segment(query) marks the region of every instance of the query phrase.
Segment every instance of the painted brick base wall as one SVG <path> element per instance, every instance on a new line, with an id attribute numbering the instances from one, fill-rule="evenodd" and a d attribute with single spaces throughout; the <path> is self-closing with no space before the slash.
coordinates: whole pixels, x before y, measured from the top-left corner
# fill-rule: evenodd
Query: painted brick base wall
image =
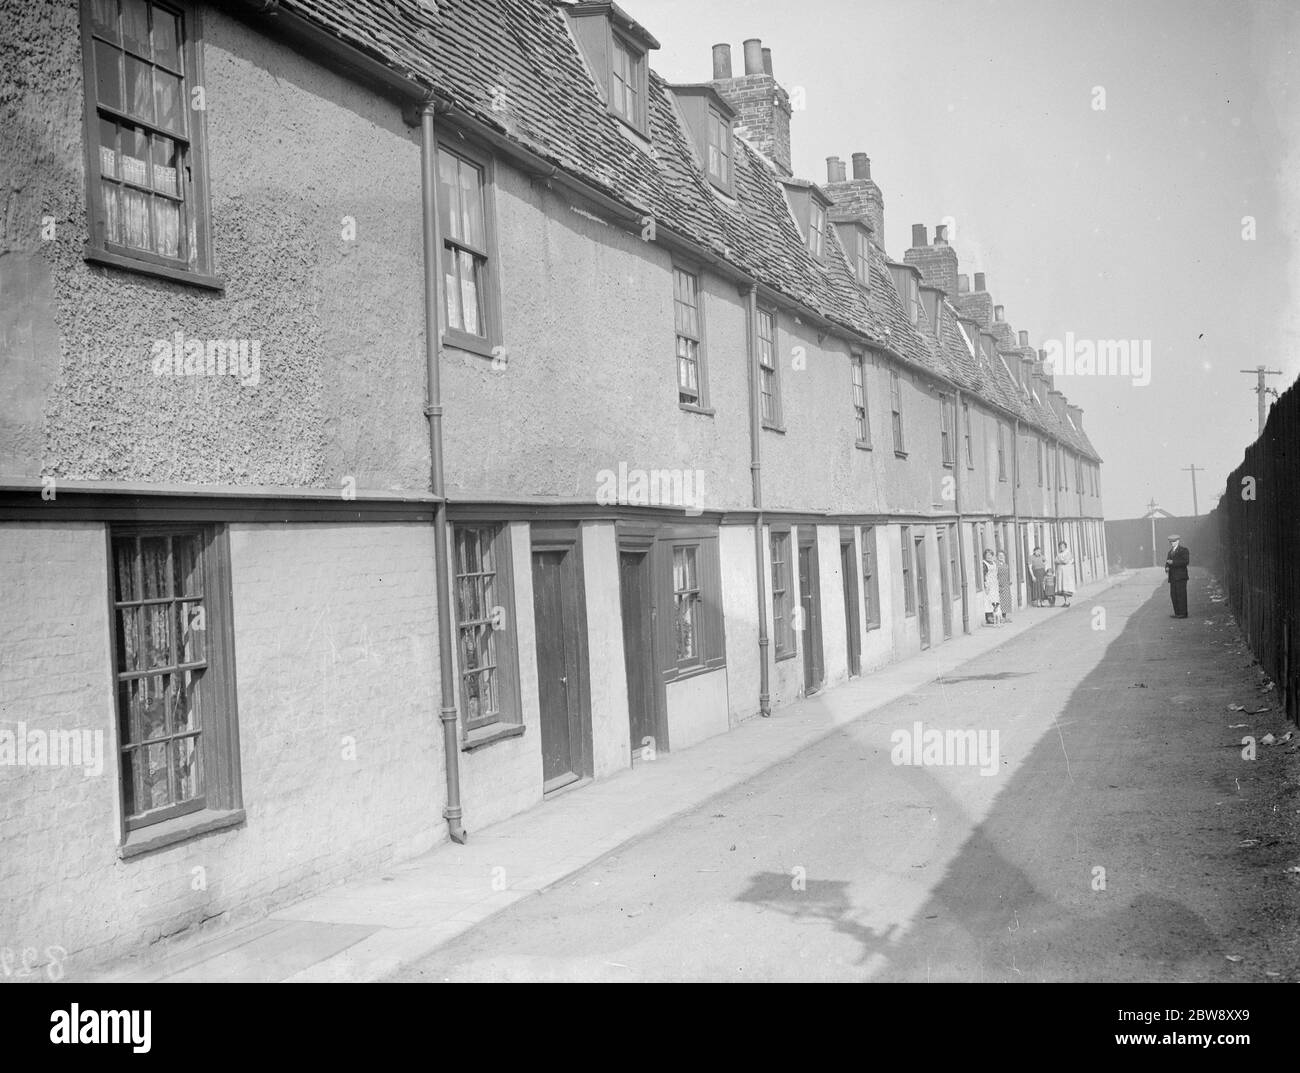
<path id="1" fill-rule="evenodd" d="M 125 861 L 118 858 L 120 812 L 109 655 L 104 527 L 93 524 L 0 525 L 0 723 L 9 728 L 102 730 L 105 754 L 102 774 L 86 776 L 81 768 L 0 765 L 0 944 L 35 950 L 38 964 L 52 945 L 66 949 L 70 973 L 214 917 L 244 919 L 389 862 L 419 853 L 443 838 L 443 772 L 438 721 L 432 538 L 429 526 L 230 526 L 245 825 Z"/>

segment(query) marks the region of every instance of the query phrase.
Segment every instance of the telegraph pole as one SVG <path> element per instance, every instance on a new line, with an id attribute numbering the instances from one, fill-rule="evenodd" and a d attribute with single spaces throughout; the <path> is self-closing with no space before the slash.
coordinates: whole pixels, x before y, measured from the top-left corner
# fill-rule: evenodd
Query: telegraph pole
<path id="1" fill-rule="evenodd" d="M 1151 520 L 1151 537 L 1153 568 L 1157 565 L 1157 556 L 1155 544 L 1155 513 L 1157 506 L 1153 497 L 1148 505 L 1149 516 Z"/>
<path id="2" fill-rule="evenodd" d="M 1257 376 L 1257 382 L 1255 390 L 1257 395 L 1258 411 L 1258 436 L 1262 436 L 1266 421 L 1266 406 L 1265 399 L 1268 392 L 1265 383 L 1265 376 L 1283 375 L 1281 371 L 1275 370 L 1268 370 L 1261 364 L 1254 369 L 1250 370 L 1240 370 L 1240 372 Z"/>
<path id="3" fill-rule="evenodd" d="M 1187 467 L 1182 467 L 1183 471 L 1191 471 L 1194 510 L 1194 516 L 1199 516 L 1195 475 L 1198 470 L 1204 473 L 1205 469 L 1202 467 L 1197 468 L 1194 464 Z"/>

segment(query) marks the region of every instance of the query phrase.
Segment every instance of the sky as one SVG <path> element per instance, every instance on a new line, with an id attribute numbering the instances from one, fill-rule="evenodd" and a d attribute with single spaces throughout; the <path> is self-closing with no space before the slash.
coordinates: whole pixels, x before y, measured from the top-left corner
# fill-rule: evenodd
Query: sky
<path id="1" fill-rule="evenodd" d="M 1262 365 L 1283 372 L 1267 384 L 1284 391 L 1300 373 L 1300 3 L 1292 0 L 926 0 L 619 0 L 661 43 L 650 64 L 672 83 L 709 80 L 712 44 L 731 43 L 734 71 L 743 72 L 742 40 L 757 37 L 772 51 L 775 78 L 803 105 L 791 117 L 794 174 L 825 182 L 827 157 L 866 152 L 885 201 L 885 247 L 896 258 L 911 244 L 911 224 L 951 221 L 950 237 L 963 273 L 986 272 L 988 288 L 1013 328 L 1028 331 L 1031 343 L 1131 340 L 1150 347 L 1149 384 L 1131 376 L 1058 375 L 1057 387 L 1084 410 L 1084 426 L 1103 460 L 1103 501 L 1108 518 L 1141 517 L 1150 501 L 1178 516 L 1193 513 L 1192 464 L 1201 514 L 1211 510 L 1257 431 L 1256 377 L 1238 371 Z"/>

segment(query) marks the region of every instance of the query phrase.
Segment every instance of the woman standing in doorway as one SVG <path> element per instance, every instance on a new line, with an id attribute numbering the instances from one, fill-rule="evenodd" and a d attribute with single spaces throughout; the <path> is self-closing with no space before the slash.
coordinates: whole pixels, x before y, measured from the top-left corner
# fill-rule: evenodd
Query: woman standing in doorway
<path id="1" fill-rule="evenodd" d="M 1075 585 L 1075 573 L 1074 560 L 1065 541 L 1060 541 L 1058 545 L 1058 552 L 1055 557 L 1056 571 L 1056 594 L 1064 597 L 1065 607 L 1069 608 Z"/>
<path id="2" fill-rule="evenodd" d="M 1010 621 L 1009 613 L 1013 605 L 1011 586 L 1011 572 L 1005 551 L 999 550 L 996 554 L 996 569 L 1000 607 L 1004 621 Z"/>
<path id="3" fill-rule="evenodd" d="M 992 549 L 985 549 L 983 559 L 983 591 L 984 595 L 986 624 L 993 625 L 996 621 L 1000 610 L 996 560 Z"/>
<path id="4" fill-rule="evenodd" d="M 1035 546 L 1030 559 L 1030 566 L 1032 578 L 1032 601 L 1035 606 L 1041 606 L 1044 600 L 1044 578 L 1047 568 L 1045 558 L 1040 547 Z"/>

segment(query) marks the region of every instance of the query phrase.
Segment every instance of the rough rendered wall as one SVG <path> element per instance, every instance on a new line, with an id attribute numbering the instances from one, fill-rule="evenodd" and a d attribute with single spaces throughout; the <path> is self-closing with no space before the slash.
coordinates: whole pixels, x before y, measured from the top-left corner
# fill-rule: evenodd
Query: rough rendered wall
<path id="1" fill-rule="evenodd" d="M 0 765 L 0 931 L 12 946 L 67 949 L 70 971 L 229 912 L 246 917 L 429 847 L 442 837 L 443 777 L 437 709 L 431 534 L 428 526 L 232 526 L 230 531 L 243 795 L 247 824 L 123 861 L 118 855 L 120 813 L 107 615 L 105 532 L 99 524 L 0 524 L 0 569 L 6 596 L 0 603 L 0 725 L 26 724 L 28 730 L 85 729 L 102 734 L 105 764 L 97 776 L 70 767 Z"/>
<path id="2" fill-rule="evenodd" d="M 0 417 L 0 473 L 118 481 L 337 486 L 349 475 L 359 488 L 427 488 L 428 462 L 424 420 L 418 143 L 393 104 L 350 84 L 204 4 L 204 113 L 208 142 L 214 271 L 227 282 L 224 295 L 123 270 L 90 266 L 81 258 L 87 234 L 81 44 L 76 0 L 50 0 L 26 5 L 6 0 L 0 19 L 7 72 L 0 102 L 0 179 L 6 192 L 0 229 L 0 289 L 11 312 L 0 324 L 0 386 L 8 393 Z M 259 341 L 260 357 L 256 385 L 228 376 L 155 376 L 152 345 L 178 331 L 188 338 Z M 43 241 L 43 217 L 54 217 L 56 238 Z M 343 240 L 344 217 L 355 220 L 356 240 Z"/>

